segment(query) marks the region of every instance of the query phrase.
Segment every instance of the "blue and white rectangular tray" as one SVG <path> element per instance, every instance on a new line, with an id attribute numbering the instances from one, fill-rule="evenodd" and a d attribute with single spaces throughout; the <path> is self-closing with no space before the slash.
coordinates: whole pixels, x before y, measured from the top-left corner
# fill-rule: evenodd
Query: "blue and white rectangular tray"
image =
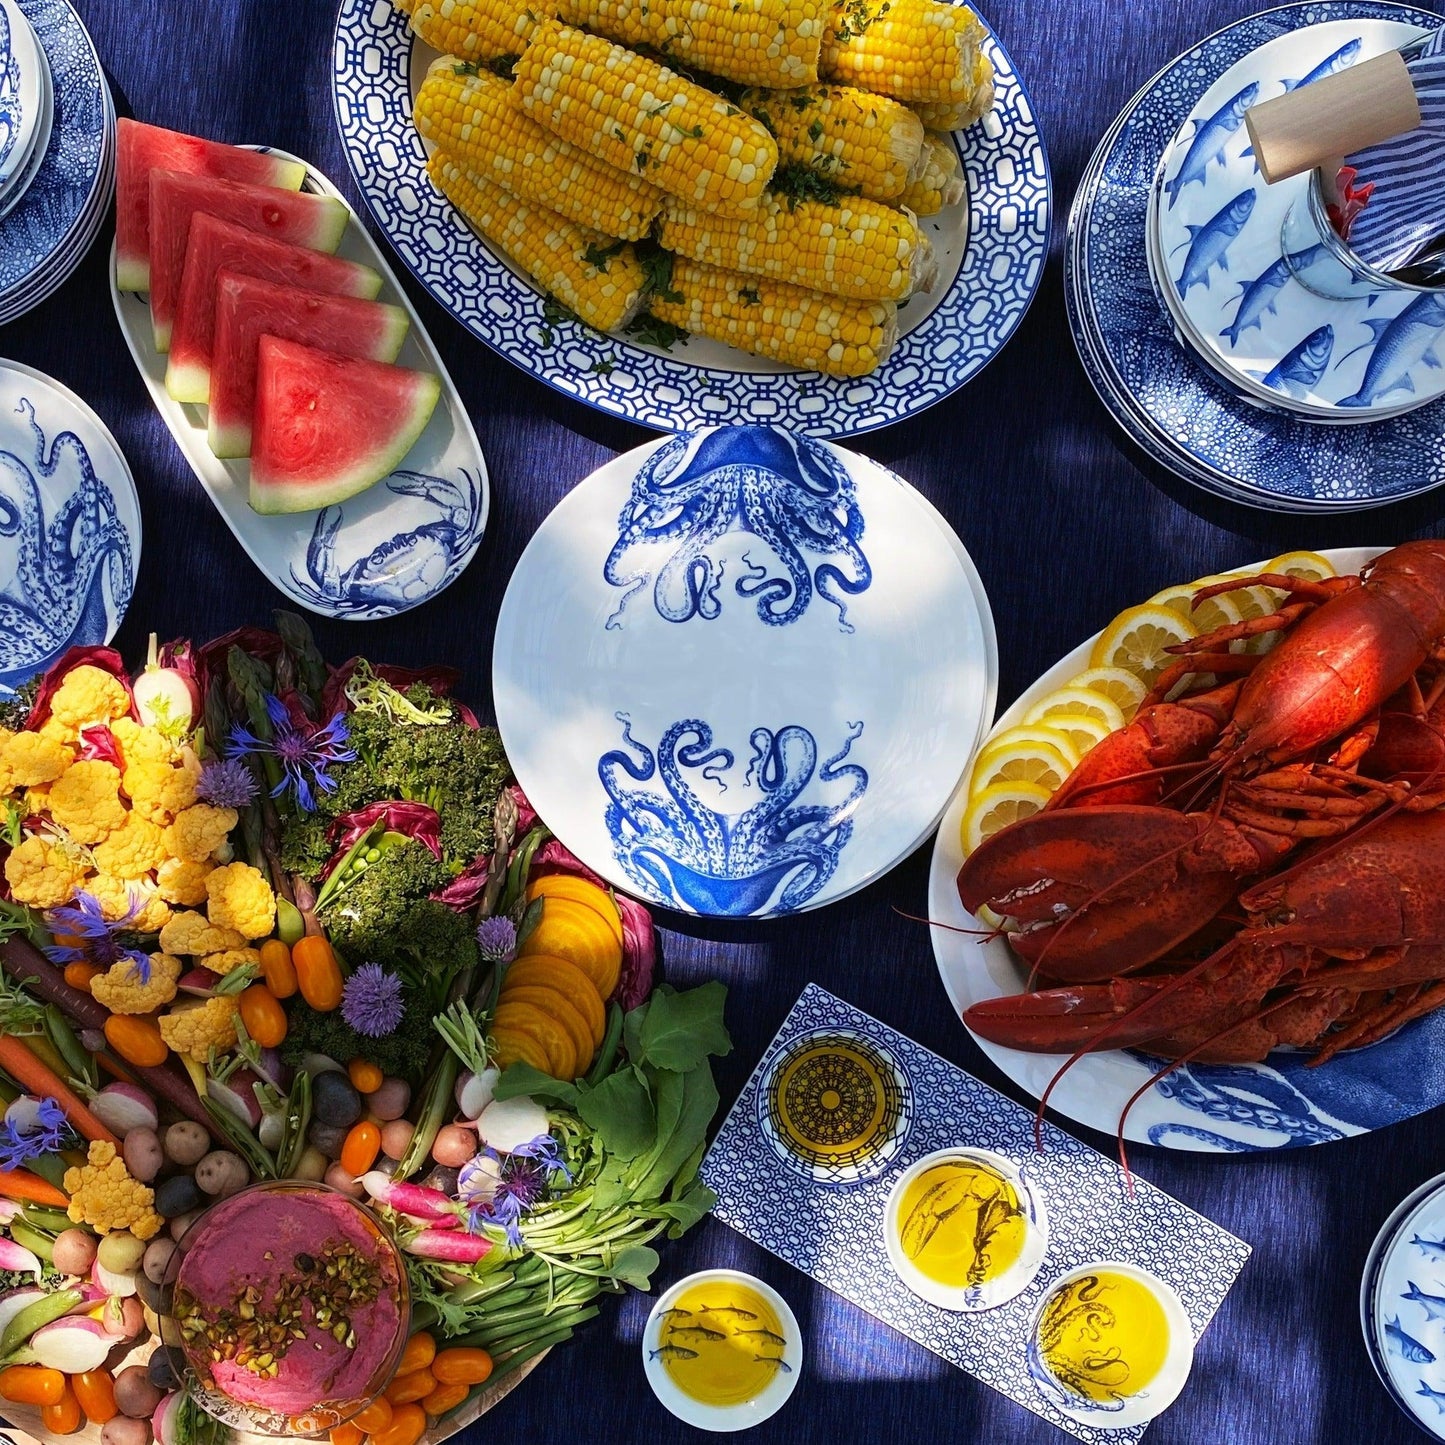
<path id="1" fill-rule="evenodd" d="M 1026 1352 L 1030 1327 L 1041 1299 L 1061 1274 L 1096 1260 L 1130 1261 L 1167 1281 L 1179 1293 L 1198 1339 L 1248 1259 L 1250 1246 L 1142 1180 L 1134 1179 L 1132 1196 L 1118 1164 L 1050 1123 L 1043 1126 L 1043 1153 L 1034 1150 L 1034 1114 L 937 1055 L 813 984 L 808 984 L 740 1094 L 703 1162 L 702 1178 L 718 1194 L 716 1217 L 848 1300 L 1065 1431 L 1084 1441 L 1133 1442 L 1146 1426 L 1118 1429 L 1080 1423 L 1054 1409 L 1030 1378 Z M 1029 1288 L 1008 1304 L 979 1313 L 959 1314 L 930 1305 L 909 1291 L 888 1264 L 882 1226 L 885 1204 L 898 1174 L 926 1153 L 953 1146 L 984 1146 L 1013 1160 L 1044 1198 L 1049 1220 L 1048 1250 L 1040 1273 Z M 818 1183 L 787 1163 L 764 1131 L 765 1080 L 773 1060 L 800 1037 L 821 1030 L 862 1034 L 895 1060 L 907 1084 L 907 1133 L 885 1171 L 861 1183 Z"/>

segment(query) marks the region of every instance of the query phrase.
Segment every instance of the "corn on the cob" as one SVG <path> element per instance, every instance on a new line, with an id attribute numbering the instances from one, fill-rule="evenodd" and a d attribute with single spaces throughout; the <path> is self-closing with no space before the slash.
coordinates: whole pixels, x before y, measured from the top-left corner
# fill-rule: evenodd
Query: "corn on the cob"
<path id="1" fill-rule="evenodd" d="M 650 311 L 659 320 L 797 368 L 837 376 L 862 376 L 876 369 L 890 355 L 897 338 L 897 306 L 890 301 L 856 302 L 816 293 L 794 285 L 717 269 L 679 256 L 674 264 L 669 288 L 653 295 Z"/>
<path id="2" fill-rule="evenodd" d="M 622 326 L 637 313 L 644 293 L 644 270 L 631 245 L 582 227 L 468 173 L 452 158 L 439 151 L 432 155 L 427 170 L 433 181 L 471 223 L 541 287 L 588 324 L 606 332 Z"/>
<path id="3" fill-rule="evenodd" d="M 392 0 L 395 7 L 410 16 L 410 28 L 422 41 L 445 54 L 476 62 L 484 62 L 519 54 L 525 47 L 538 21 L 539 9 L 525 0 Z"/>
<path id="4" fill-rule="evenodd" d="M 512 99 L 542 126 L 614 166 L 640 176 L 670 193 L 724 214 L 742 214 L 756 209 L 777 164 L 778 147 L 761 123 L 718 96 L 622 46 L 550 20 L 541 24 L 516 67 Z"/>
<path id="5" fill-rule="evenodd" d="M 966 182 L 956 149 L 950 136 L 929 132 L 925 138 L 924 149 L 925 162 L 919 177 L 911 182 L 898 203 L 920 216 L 930 216 L 962 200 L 966 192 Z"/>
<path id="6" fill-rule="evenodd" d="M 913 217 L 863 197 L 843 197 L 836 203 L 806 200 L 794 205 L 771 193 L 756 216 L 745 218 L 717 217 L 670 199 L 663 211 L 659 240 L 664 249 L 720 269 L 785 281 L 812 290 L 856 300 L 902 300 L 917 290 L 930 290 L 938 270 L 930 241 L 921 235 Z"/>
<path id="7" fill-rule="evenodd" d="M 939 0 L 833 0 L 820 60 L 820 73 L 827 79 L 856 85 L 909 102 L 960 102 L 973 95 L 976 55 L 984 32 L 976 16 L 967 6 L 946 4 Z"/>
<path id="8" fill-rule="evenodd" d="M 489 72 L 475 73 L 448 56 L 434 62 L 414 101 L 414 115 L 419 134 L 475 175 L 578 224 L 615 237 L 636 241 L 647 234 L 661 207 L 664 193 L 636 177 L 609 166 L 547 131 L 511 104 L 509 84 Z"/>
<path id="9" fill-rule="evenodd" d="M 995 97 L 994 72 L 992 62 L 983 51 L 979 51 L 975 62 L 973 91 L 966 99 L 955 102 L 917 102 L 911 108 L 928 130 L 944 132 L 961 129 L 979 120 L 993 108 Z"/>
<path id="10" fill-rule="evenodd" d="M 778 142 L 781 161 L 806 167 L 874 200 L 887 201 L 897 198 L 920 163 L 924 126 L 910 110 L 897 101 L 853 87 L 822 84 L 790 90 L 749 89 L 740 97 L 740 105 L 766 125 Z"/>

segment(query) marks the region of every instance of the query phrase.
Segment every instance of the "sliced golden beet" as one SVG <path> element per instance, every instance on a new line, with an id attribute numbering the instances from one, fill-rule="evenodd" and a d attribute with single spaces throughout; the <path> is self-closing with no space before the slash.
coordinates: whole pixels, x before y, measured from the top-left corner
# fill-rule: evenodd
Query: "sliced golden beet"
<path id="1" fill-rule="evenodd" d="M 549 1071 L 555 1079 L 570 1081 L 577 1076 L 576 1050 L 566 1029 L 555 1017 L 530 1003 L 503 1001 L 498 1004 L 494 1017 L 496 1026 L 532 1034 L 544 1048 L 549 1061 Z"/>
<path id="2" fill-rule="evenodd" d="M 520 986 L 503 991 L 500 1002 L 505 1003 L 528 1003 L 551 1015 L 567 1032 L 575 1048 L 578 1074 L 585 1073 L 591 1064 L 595 1048 L 590 1027 L 582 1014 L 565 995 L 554 988 L 535 984 Z"/>
<path id="3" fill-rule="evenodd" d="M 574 964 L 590 978 L 604 1002 L 617 986 L 622 958 L 621 944 L 604 917 L 595 909 L 567 898 L 543 897 L 541 918 L 522 945 L 519 957 L 541 954 L 562 958 Z"/>
<path id="4" fill-rule="evenodd" d="M 549 987 L 560 993 L 570 1001 L 587 1022 L 594 1049 L 601 1045 L 606 1029 L 605 1007 L 596 987 L 588 976 L 574 965 L 563 959 L 537 954 L 512 962 L 503 978 L 502 997 L 511 989 L 527 986 Z"/>
<path id="5" fill-rule="evenodd" d="M 545 1073 L 551 1073 L 550 1061 L 542 1044 L 532 1035 L 518 1030 L 493 1027 L 492 1036 L 495 1046 L 495 1061 L 498 1067 L 504 1070 L 514 1062 L 523 1061 Z"/>
<path id="6" fill-rule="evenodd" d="M 567 874 L 551 874 L 532 881 L 527 890 L 527 901 L 531 902 L 538 896 L 565 898 L 593 908 L 609 923 L 620 949 L 625 944 L 621 915 L 610 893 L 587 879 Z"/>

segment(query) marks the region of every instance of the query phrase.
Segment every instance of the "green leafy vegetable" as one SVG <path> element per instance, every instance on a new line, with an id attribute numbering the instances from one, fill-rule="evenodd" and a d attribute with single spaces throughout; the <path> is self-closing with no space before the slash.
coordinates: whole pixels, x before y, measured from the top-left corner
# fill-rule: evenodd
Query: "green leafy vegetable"
<path id="1" fill-rule="evenodd" d="M 406 1006 L 401 1025 L 395 1033 L 381 1038 L 364 1037 L 349 1026 L 338 1009 L 320 1014 L 297 997 L 288 1001 L 288 1032 L 280 1050 L 284 1062 L 296 1066 L 306 1053 L 319 1052 L 343 1064 L 359 1056 L 373 1063 L 387 1075 L 404 1078 L 414 1085 L 424 1078 L 435 1038 L 431 1015 L 424 1003 L 419 1006 L 412 991 L 404 985 L 403 998 Z"/>

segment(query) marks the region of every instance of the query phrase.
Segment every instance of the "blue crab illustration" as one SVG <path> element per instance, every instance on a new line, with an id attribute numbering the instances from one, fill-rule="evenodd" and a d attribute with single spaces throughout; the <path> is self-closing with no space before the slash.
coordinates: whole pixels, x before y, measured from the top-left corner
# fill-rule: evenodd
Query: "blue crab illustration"
<path id="1" fill-rule="evenodd" d="M 319 511 L 307 555 L 307 578 L 291 569 L 295 590 L 308 601 L 338 616 L 391 612 L 416 604 L 446 584 L 464 567 L 484 528 L 478 480 L 461 468 L 459 482 L 405 470 L 395 473 L 384 483 L 391 493 L 422 499 L 436 509 L 436 517 L 383 542 L 343 569 L 337 558 L 337 540 L 345 519 L 342 506 L 331 506 Z"/>
<path id="2" fill-rule="evenodd" d="M 605 819 L 621 867 L 647 895 L 706 914 L 744 916 L 759 913 L 782 888 L 772 912 L 792 912 L 813 897 L 831 877 L 853 832 L 852 814 L 869 785 L 864 768 L 843 762 L 864 728 L 861 722 L 851 724 L 842 748 L 819 767 L 817 742 L 808 728 L 790 724 L 775 731 L 759 726 L 750 733 L 752 755 L 743 786 L 756 788 L 763 796 L 740 812 L 723 814 L 702 801 L 683 770 L 692 770 L 724 792 L 736 758 L 727 748 L 713 746 L 713 728 L 699 719 L 680 720 L 666 730 L 655 754 L 632 735 L 629 715 L 619 712 L 624 744 L 641 758 L 639 763 L 624 748 L 607 752 L 598 762 L 599 777 L 609 798 Z M 802 804 L 795 802 L 817 778 L 818 789 L 835 793 L 831 801 Z M 629 785 L 650 783 L 659 778 L 662 789 Z"/>
<path id="3" fill-rule="evenodd" d="M 0 169 L 3 169 L 16 143 L 23 118 L 19 93 L 20 79 L 19 60 L 13 55 L 8 15 L 0 8 Z"/>
<path id="4" fill-rule="evenodd" d="M 96 476 L 85 446 L 72 431 L 59 432 L 49 447 L 30 400 L 22 398 L 15 411 L 27 419 L 34 438 L 34 456 L 28 459 L 0 450 L 0 539 L 16 539 L 15 576 L 0 592 L 0 691 L 14 688 L 53 663 L 72 645 L 101 643 L 109 635 L 109 616 L 122 614 L 130 599 L 134 577 L 130 537 L 117 515 L 112 491 Z M 68 457 L 76 478 L 60 505 L 47 525 L 41 482 L 56 477 Z"/>
<path id="5" fill-rule="evenodd" d="M 815 441 L 761 426 L 724 428 L 699 439 L 684 434 L 672 439 L 649 458 L 634 477 L 631 497 L 619 516 L 619 535 L 603 566 L 607 583 L 628 590 L 606 626 L 619 629 L 629 599 L 652 580 L 655 608 L 663 619 L 681 624 L 696 616 L 708 621 L 720 615 L 724 562 L 708 550 L 728 533 L 747 533 L 766 545 L 775 560 L 772 565 L 742 557 L 749 570 L 734 583 L 737 596 L 756 601 L 757 616 L 769 626 L 785 626 L 805 615 L 815 593 L 837 608 L 841 630 L 850 633 L 845 597 L 863 593 L 871 583 L 871 568 L 859 545 L 865 527 L 851 476 L 830 450 Z M 635 570 L 629 556 L 635 547 L 672 542 L 676 547 L 657 571 Z M 814 565 L 804 554 L 821 559 Z"/>

